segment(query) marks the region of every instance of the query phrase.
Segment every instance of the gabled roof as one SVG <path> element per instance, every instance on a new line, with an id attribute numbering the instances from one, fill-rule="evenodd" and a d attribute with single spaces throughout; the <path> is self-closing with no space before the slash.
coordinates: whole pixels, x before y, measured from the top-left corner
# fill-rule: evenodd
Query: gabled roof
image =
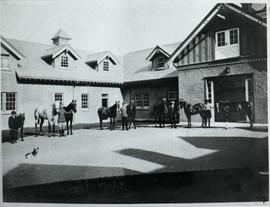
<path id="1" fill-rule="evenodd" d="M 168 57 L 170 56 L 170 54 L 164 50 L 164 49 L 157 45 L 151 52 L 147 57 L 146 60 L 147 60 L 151 61 L 156 54 L 161 53 L 165 56 Z"/>
<path id="2" fill-rule="evenodd" d="M 44 54 L 44 51 L 51 51 L 54 47 L 50 44 L 44 44 L 26 41 L 17 40 L 11 39 L 7 40 L 15 47 L 23 51 L 25 56 L 24 60 L 21 67 L 14 68 L 20 80 L 32 81 L 37 80 L 33 83 L 44 83 L 44 81 L 49 84 L 69 84 L 71 83 L 76 85 L 78 81 L 82 84 L 99 85 L 107 85 L 112 86 L 123 82 L 123 72 L 120 64 L 116 66 L 115 70 L 104 73 L 100 73 L 94 70 L 91 70 L 85 62 L 87 56 L 93 54 L 93 51 L 88 51 L 74 48 L 76 52 L 81 58 L 74 62 L 73 66 L 67 69 L 56 68 L 51 64 L 49 64 L 41 58 Z M 55 51 L 63 49 L 60 45 Z M 122 62 L 121 57 L 117 58 Z"/>
<path id="3" fill-rule="evenodd" d="M 177 70 L 173 68 L 166 69 L 157 71 L 152 69 L 152 63 L 149 61 L 145 59 L 155 48 L 149 48 L 147 49 L 139 50 L 131 52 L 130 52 L 124 56 L 124 78 L 125 82 L 133 82 L 149 80 L 156 80 L 160 79 L 177 77 Z M 170 54 L 179 46 L 180 42 L 177 43 L 174 43 L 160 46 L 158 46 L 162 48 Z"/>
<path id="4" fill-rule="evenodd" d="M 58 56 L 65 51 L 69 52 L 73 57 L 73 58 L 77 60 L 80 59 L 79 53 L 78 55 L 76 52 L 70 45 L 66 44 L 65 45 L 61 45 L 50 48 L 45 51 L 42 57 L 46 57 L 51 56 L 52 58 L 53 59 Z"/>
<path id="5" fill-rule="evenodd" d="M 110 60 L 114 65 L 119 64 L 119 62 L 110 51 L 103 51 L 105 52 L 101 52 L 89 55 L 88 57 L 87 55 L 86 61 L 87 63 L 91 63 L 93 62 L 97 64 L 98 64 L 104 60 L 105 58 L 109 58 Z"/>
<path id="6" fill-rule="evenodd" d="M 171 55 L 170 59 L 169 60 L 169 64 L 173 62 L 176 57 L 181 53 L 183 49 L 185 49 L 188 44 L 198 35 L 200 31 L 202 31 L 205 27 L 218 13 L 221 9 L 221 8 L 225 7 L 231 10 L 232 11 L 237 13 L 252 21 L 253 21 L 265 27 L 267 26 L 263 19 L 258 16 L 248 13 L 238 6 L 233 4 L 228 4 L 220 3 L 216 5 L 206 16 L 195 28 L 187 37 L 176 49 Z"/>
<path id="7" fill-rule="evenodd" d="M 72 39 L 63 29 L 59 29 L 57 33 L 51 38 L 53 40 L 59 38 L 59 37 L 65 39 L 71 40 Z"/>
<path id="8" fill-rule="evenodd" d="M 6 39 L 2 36 L 1 37 L 1 45 L 3 46 L 12 53 L 15 57 L 15 58 L 19 60 L 19 59 L 22 60 L 25 58 L 24 54 L 21 52 Z"/>

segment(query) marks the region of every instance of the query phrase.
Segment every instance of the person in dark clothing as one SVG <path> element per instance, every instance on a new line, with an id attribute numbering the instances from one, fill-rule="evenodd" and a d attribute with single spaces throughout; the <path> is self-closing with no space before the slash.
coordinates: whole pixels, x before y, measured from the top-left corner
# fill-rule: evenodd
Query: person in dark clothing
<path id="1" fill-rule="evenodd" d="M 122 122 L 122 129 L 123 131 L 126 127 L 126 130 L 128 130 L 128 125 L 127 116 L 128 118 L 127 112 L 127 108 L 124 102 L 122 104 L 122 108 L 121 106 L 120 111 Z"/>
<path id="2" fill-rule="evenodd" d="M 128 123 L 128 126 L 130 130 L 132 123 L 135 130 L 136 128 L 135 118 L 136 114 L 136 107 L 134 101 L 135 100 L 131 100 L 129 105 L 127 107 Z"/>
<path id="3" fill-rule="evenodd" d="M 16 143 L 18 138 L 18 130 L 19 128 L 16 117 L 16 111 L 12 111 L 11 113 L 11 117 L 10 115 L 8 122 L 10 133 L 11 141 L 12 143 Z"/>
<path id="4" fill-rule="evenodd" d="M 172 100 L 168 110 L 170 120 L 171 124 L 171 128 L 177 128 L 176 124 L 177 114 L 178 114 L 177 109 L 175 106 L 175 102 L 173 101 Z"/>

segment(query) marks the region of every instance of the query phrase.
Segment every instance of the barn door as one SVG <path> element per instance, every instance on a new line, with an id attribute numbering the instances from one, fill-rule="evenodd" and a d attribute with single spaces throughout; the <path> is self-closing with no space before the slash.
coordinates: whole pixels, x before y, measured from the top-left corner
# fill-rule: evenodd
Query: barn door
<path id="1" fill-rule="evenodd" d="M 214 104 L 214 82 L 209 80 L 205 80 L 205 100 L 209 100 L 210 101 L 211 111 L 212 119 L 211 117 L 211 122 L 214 122 L 215 120 L 215 111 L 214 107 L 215 109 Z"/>

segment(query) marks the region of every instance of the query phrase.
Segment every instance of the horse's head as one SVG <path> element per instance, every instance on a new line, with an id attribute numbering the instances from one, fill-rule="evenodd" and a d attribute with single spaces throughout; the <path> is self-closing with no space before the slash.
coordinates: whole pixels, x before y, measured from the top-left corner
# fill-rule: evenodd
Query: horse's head
<path id="1" fill-rule="evenodd" d="M 77 111 L 77 107 L 76 100 L 72 100 L 71 105 L 71 109 L 75 114 Z"/>
<path id="2" fill-rule="evenodd" d="M 179 104 L 181 110 L 185 105 L 185 102 L 183 98 L 181 98 L 179 100 Z"/>

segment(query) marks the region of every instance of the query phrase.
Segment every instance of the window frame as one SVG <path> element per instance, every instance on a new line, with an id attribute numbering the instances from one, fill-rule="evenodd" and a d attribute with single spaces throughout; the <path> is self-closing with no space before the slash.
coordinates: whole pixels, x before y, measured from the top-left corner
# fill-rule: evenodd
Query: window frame
<path id="1" fill-rule="evenodd" d="M 57 102 L 62 103 L 64 106 L 64 93 L 57 92 L 55 93 L 54 94 L 54 101 Z M 59 101 L 61 100 L 56 100 L 57 95 L 61 95 L 61 99 L 63 100 Z M 57 107 L 58 107 L 58 106 L 57 105 Z"/>
<path id="2" fill-rule="evenodd" d="M 135 92 L 134 95 L 134 99 L 136 107 L 136 109 L 149 109 L 150 107 L 150 94 L 145 92 Z M 141 96 L 140 100 L 138 100 L 138 96 Z M 145 95 L 149 96 L 147 97 L 149 98 L 145 98 Z M 146 104 L 145 106 L 145 102 L 148 102 L 147 106 Z M 141 104 L 138 104 L 138 102 L 141 102 Z"/>
<path id="3" fill-rule="evenodd" d="M 158 56 L 156 61 L 158 62 L 156 62 L 157 66 L 157 68 L 158 70 L 166 68 L 165 67 L 165 63 L 166 61 L 164 57 L 162 56 L 159 57 Z M 161 59 L 162 59 L 162 62 L 158 61 Z M 162 64 L 162 66 L 159 66 L 159 64 Z"/>
<path id="4" fill-rule="evenodd" d="M 63 54 L 65 55 L 61 55 L 60 65 L 62 69 L 68 69 L 69 67 L 69 58 L 67 54 Z M 65 58 L 67 59 L 64 59 Z"/>
<path id="5" fill-rule="evenodd" d="M 177 98 L 177 91 L 171 90 L 169 92 L 168 90 L 167 96 L 169 101 L 175 101 Z M 174 98 L 170 98 L 170 94 L 171 94 L 174 93 L 175 95 L 175 97 Z"/>
<path id="6" fill-rule="evenodd" d="M 109 67 L 110 65 L 109 60 L 104 60 L 103 63 L 103 71 L 107 71 L 105 72 L 109 71 Z M 105 65 L 106 62 L 107 65 Z M 105 68 L 106 68 L 106 69 L 105 70 Z"/>
<path id="7" fill-rule="evenodd" d="M 229 28 L 231 29 L 217 31 L 215 34 L 216 48 L 219 48 L 231 46 L 238 46 L 240 43 L 240 31 L 239 27 L 235 27 L 237 28 Z M 230 32 L 232 31 L 238 31 L 236 32 L 237 36 L 237 43 L 231 43 L 231 36 Z M 224 45 L 219 46 L 219 43 L 218 34 L 222 34 L 220 33 L 224 33 Z"/>
<path id="8" fill-rule="evenodd" d="M 109 94 L 102 93 L 101 96 L 101 106 L 104 107 L 108 107 L 109 105 Z M 103 106 L 103 99 L 106 99 L 107 101 L 107 106 Z"/>
<path id="9" fill-rule="evenodd" d="M 89 110 L 90 109 L 89 94 L 90 93 L 81 93 L 81 109 L 84 110 Z M 83 100 L 83 96 L 87 96 L 86 97 L 87 100 Z M 84 104 L 87 104 L 87 107 L 83 107 Z"/>
<path id="10" fill-rule="evenodd" d="M 1 70 L 11 71 L 9 70 L 11 70 L 10 65 L 10 55 L 8 54 L 1 54 Z M 3 59 L 7 59 L 8 61 L 8 63 L 6 67 L 3 67 L 3 62 L 4 64 Z"/>
<path id="11" fill-rule="evenodd" d="M 17 92 L 1 92 L 1 112 L 10 112 L 14 110 L 16 111 L 18 108 L 18 97 Z M 7 94 L 14 94 L 14 101 L 8 101 L 10 102 L 14 102 L 13 105 L 14 103 L 14 108 L 8 109 L 7 111 L 8 106 L 7 108 Z"/>

